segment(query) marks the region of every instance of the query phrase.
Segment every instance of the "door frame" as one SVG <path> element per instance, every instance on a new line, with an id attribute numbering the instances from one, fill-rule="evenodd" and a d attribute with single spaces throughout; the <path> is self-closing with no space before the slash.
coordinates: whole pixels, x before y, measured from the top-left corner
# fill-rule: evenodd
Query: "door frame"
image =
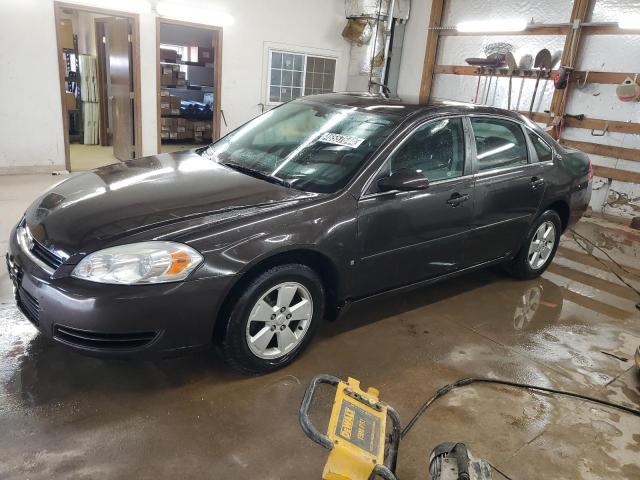
<path id="1" fill-rule="evenodd" d="M 160 153 L 161 145 L 161 78 L 160 55 L 160 31 L 161 23 L 208 30 L 213 31 L 214 39 L 212 46 L 214 50 L 214 112 L 212 120 L 212 142 L 220 138 L 222 113 L 221 104 L 221 80 L 223 28 L 219 26 L 201 24 L 179 20 L 160 17 L 156 17 L 156 75 L 157 117 L 157 152 Z"/>
<path id="2" fill-rule="evenodd" d="M 132 37 L 131 41 L 132 47 L 134 102 L 134 125 L 135 143 L 134 148 L 136 157 L 142 156 L 141 102 L 140 47 L 140 30 L 138 14 L 95 7 L 62 2 L 54 0 L 54 15 L 56 38 L 56 54 L 58 58 L 60 97 L 62 112 L 65 161 L 65 168 L 71 172 L 71 165 L 69 139 L 69 123 L 68 112 L 65 99 L 66 85 L 65 87 L 64 73 L 65 67 L 62 54 L 62 40 L 60 30 L 60 23 L 64 9 L 80 11 L 116 17 L 127 18 L 132 21 Z"/>

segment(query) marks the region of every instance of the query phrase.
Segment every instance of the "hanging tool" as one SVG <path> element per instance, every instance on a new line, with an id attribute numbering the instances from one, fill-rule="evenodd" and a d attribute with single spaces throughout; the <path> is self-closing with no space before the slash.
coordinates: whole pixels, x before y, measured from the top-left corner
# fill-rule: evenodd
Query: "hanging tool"
<path id="1" fill-rule="evenodd" d="M 550 70 L 551 62 L 551 54 L 548 49 L 543 49 L 535 56 L 534 66 L 537 70 L 537 76 L 535 85 L 530 105 L 528 114 L 529 118 L 531 118 L 540 79 L 543 72 Z"/>
<path id="2" fill-rule="evenodd" d="M 524 54 L 520 59 L 518 65 L 518 71 L 520 75 L 525 75 L 529 75 L 533 64 L 533 57 L 529 54 Z M 515 110 L 518 111 L 519 109 L 521 99 L 525 80 L 524 76 L 522 78 Z"/>
<path id="3" fill-rule="evenodd" d="M 470 65 L 478 67 L 478 80 L 476 90 L 476 95 L 473 103 L 478 103 L 478 96 L 481 77 L 486 74 L 487 68 L 496 67 L 502 65 L 504 62 L 504 57 L 499 55 L 493 55 L 486 58 L 479 57 L 477 58 L 468 58 L 464 60 Z M 485 78 L 480 99 L 484 98 L 487 89 L 490 85 L 492 70 L 489 70 L 489 77 Z"/>
<path id="4" fill-rule="evenodd" d="M 560 62 L 562 55 L 562 51 L 558 50 L 559 51 L 555 51 L 551 58 L 550 64 L 547 73 L 551 72 Z M 549 79 L 550 79 L 548 74 L 545 80 L 541 93 L 539 97 L 538 103 L 536 111 L 539 111 L 548 85 Z M 555 86 L 555 79 L 554 84 Z"/>
<path id="5" fill-rule="evenodd" d="M 569 67 L 562 66 L 558 70 L 554 77 L 554 85 L 557 90 L 562 90 L 566 88 L 569 82 L 570 77 L 573 69 Z"/>
<path id="6" fill-rule="evenodd" d="M 507 105 L 509 110 L 511 110 L 512 85 L 512 81 L 514 73 L 517 69 L 518 65 L 513 54 L 509 51 L 506 55 L 506 62 L 508 67 L 509 77 L 509 81 L 508 100 Z"/>

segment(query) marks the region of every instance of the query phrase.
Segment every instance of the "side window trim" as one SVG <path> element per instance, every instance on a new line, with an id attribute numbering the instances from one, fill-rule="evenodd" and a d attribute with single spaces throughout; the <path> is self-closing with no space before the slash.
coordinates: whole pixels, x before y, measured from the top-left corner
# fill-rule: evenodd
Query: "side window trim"
<path id="1" fill-rule="evenodd" d="M 466 115 L 460 114 L 455 114 L 428 118 L 420 121 L 412 126 L 402 139 L 396 144 L 388 155 L 366 182 L 359 199 L 365 199 L 375 196 L 396 193 L 398 191 L 380 192 L 372 192 L 370 190 L 375 180 L 389 163 L 391 159 L 409 140 L 420 128 L 430 123 L 445 119 L 451 119 L 460 118 L 462 123 L 463 131 L 464 147 L 463 172 L 461 176 L 431 182 L 433 185 L 462 179 L 473 174 L 472 163 L 472 155 L 476 152 L 471 150 L 471 140 L 473 135 L 468 124 L 468 119 Z"/>
<path id="2" fill-rule="evenodd" d="M 473 157 L 472 161 L 473 165 L 473 175 L 478 176 L 487 176 L 497 174 L 502 174 L 509 171 L 523 168 L 532 165 L 531 147 L 529 139 L 524 125 L 516 120 L 508 117 L 485 114 L 472 114 L 468 116 L 468 127 L 470 130 L 470 137 L 473 147 Z M 481 171 L 478 159 L 476 142 L 472 124 L 472 118 L 484 118 L 509 122 L 518 126 L 524 136 L 527 149 L 527 161 L 526 165 L 512 165 L 501 167 L 497 167 L 489 170 Z"/>

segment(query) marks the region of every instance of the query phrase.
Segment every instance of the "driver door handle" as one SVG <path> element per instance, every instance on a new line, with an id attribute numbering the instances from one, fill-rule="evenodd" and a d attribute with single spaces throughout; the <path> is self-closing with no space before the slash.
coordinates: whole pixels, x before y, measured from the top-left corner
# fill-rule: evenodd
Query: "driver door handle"
<path id="1" fill-rule="evenodd" d="M 447 201 L 446 203 L 451 206 L 455 208 L 464 202 L 468 201 L 470 198 L 469 194 L 461 194 L 455 191 Z"/>

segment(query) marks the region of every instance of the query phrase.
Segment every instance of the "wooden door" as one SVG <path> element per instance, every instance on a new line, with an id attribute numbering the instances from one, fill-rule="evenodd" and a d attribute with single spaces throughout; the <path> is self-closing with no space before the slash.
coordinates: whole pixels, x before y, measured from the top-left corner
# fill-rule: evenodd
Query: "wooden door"
<path id="1" fill-rule="evenodd" d="M 133 82 L 131 36 L 131 24 L 129 19 L 115 18 L 114 20 L 106 24 L 106 41 L 107 45 L 111 91 L 110 101 L 112 109 L 113 141 L 114 155 L 120 160 L 128 160 L 135 157 L 134 101 L 133 96 Z"/>

